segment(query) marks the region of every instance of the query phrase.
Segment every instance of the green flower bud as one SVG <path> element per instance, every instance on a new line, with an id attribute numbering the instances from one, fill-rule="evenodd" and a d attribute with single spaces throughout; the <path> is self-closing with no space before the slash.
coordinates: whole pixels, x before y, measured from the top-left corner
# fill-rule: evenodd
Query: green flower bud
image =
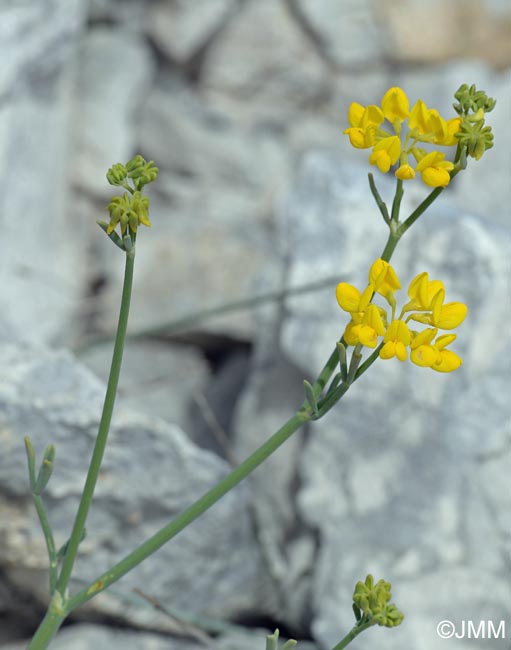
<path id="1" fill-rule="evenodd" d="M 405 616 L 398 610 L 394 604 L 389 604 L 391 597 L 391 584 L 383 580 L 379 580 L 375 585 L 372 575 L 367 575 L 365 582 L 359 581 L 356 585 L 353 597 L 355 614 L 357 615 L 357 609 L 363 613 L 363 618 L 357 620 L 373 621 L 376 624 L 389 627 L 393 627 L 399 625 Z"/>
<path id="2" fill-rule="evenodd" d="M 124 165 L 120 163 L 116 163 L 109 169 L 106 175 L 107 180 L 110 184 L 115 186 L 122 185 L 126 179 L 127 175 L 127 171 Z"/>

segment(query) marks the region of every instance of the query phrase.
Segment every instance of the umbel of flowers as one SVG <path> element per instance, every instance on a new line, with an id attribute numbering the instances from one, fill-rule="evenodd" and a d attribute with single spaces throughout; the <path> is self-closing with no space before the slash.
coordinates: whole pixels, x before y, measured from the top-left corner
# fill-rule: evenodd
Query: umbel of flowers
<path id="1" fill-rule="evenodd" d="M 460 302 L 445 302 L 445 286 L 440 280 L 430 280 L 426 272 L 421 273 L 414 278 L 408 288 L 409 301 L 402 307 L 400 314 L 396 317 L 395 292 L 402 288 L 393 266 L 381 259 L 377 259 L 370 268 L 367 288 L 361 293 L 356 287 L 344 282 L 337 286 L 336 295 L 339 306 L 351 315 L 351 319 L 344 331 L 343 340 L 348 345 L 360 345 L 375 349 L 380 342 L 381 347 L 379 353 L 381 359 L 390 359 L 396 357 L 401 361 L 406 361 L 409 350 L 411 361 L 418 366 L 427 367 L 439 372 L 452 372 L 461 366 L 462 360 L 457 354 L 446 348 L 456 339 L 456 334 L 439 334 L 440 330 L 452 331 L 462 323 L 467 313 L 467 306 Z M 371 302 L 375 294 L 383 297 L 391 308 L 390 318 L 387 310 Z M 415 325 L 423 325 L 427 327 L 419 331 L 415 330 Z"/>
<path id="2" fill-rule="evenodd" d="M 446 158 L 446 153 L 436 148 L 446 149 L 464 147 L 469 155 L 479 160 L 485 150 L 493 147 L 493 135 L 489 126 L 484 126 L 485 113 L 493 109 L 496 102 L 474 87 L 463 85 L 454 96 L 458 101 L 453 107 L 459 115 L 445 120 L 436 109 L 430 108 L 420 99 L 410 108 L 408 97 L 400 87 L 392 87 L 383 96 L 381 106 L 373 105 L 363 106 L 353 101 L 348 112 L 350 127 L 344 130 L 353 146 L 360 149 L 373 149 L 368 161 L 385 174 L 394 167 L 396 177 L 402 181 L 412 180 L 418 172 L 423 182 L 430 187 L 447 187 L 456 164 Z M 434 149 L 429 151 L 422 145 L 432 145 Z"/>

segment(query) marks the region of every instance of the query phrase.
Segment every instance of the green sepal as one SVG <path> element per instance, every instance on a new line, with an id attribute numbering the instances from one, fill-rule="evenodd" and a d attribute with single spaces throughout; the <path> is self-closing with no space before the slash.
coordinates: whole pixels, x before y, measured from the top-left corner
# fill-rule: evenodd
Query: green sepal
<path id="1" fill-rule="evenodd" d="M 361 622 L 360 621 L 362 618 L 362 613 L 360 609 L 357 605 L 356 603 L 352 603 L 352 606 L 355 617 L 357 622 Z"/>
<path id="2" fill-rule="evenodd" d="M 57 553 L 57 561 L 59 561 L 63 559 L 65 555 L 66 555 L 70 540 L 68 539 L 60 548 Z M 82 534 L 79 544 L 80 543 L 86 538 L 87 532 L 85 527 Z"/>
<path id="3" fill-rule="evenodd" d="M 134 248 L 134 243 L 130 235 L 126 234 L 123 238 L 123 250 L 125 250 L 127 254 L 128 253 L 132 252 Z"/>
<path id="4" fill-rule="evenodd" d="M 42 463 L 33 489 L 33 494 L 40 495 L 46 486 L 52 475 L 55 456 L 55 449 L 54 445 L 48 445 L 45 451 Z"/>
<path id="5" fill-rule="evenodd" d="M 29 437 L 25 435 L 24 440 L 27 457 L 30 487 L 33 493 L 36 485 L 36 475 L 35 470 L 36 460 L 35 451 L 33 447 L 32 443 Z"/>
<path id="6" fill-rule="evenodd" d="M 109 225 L 106 221 L 98 221 L 96 222 L 107 235 L 115 245 L 119 247 L 121 250 L 125 251 L 124 247 L 123 242 L 115 230 L 110 233 L 107 232 L 108 226 Z"/>
<path id="7" fill-rule="evenodd" d="M 303 380 L 304 390 L 305 388 L 306 399 L 308 404 L 312 410 L 314 417 L 318 417 L 319 415 L 317 400 L 314 394 L 313 386 L 307 380 Z"/>
<path id="8" fill-rule="evenodd" d="M 291 650 L 291 648 L 293 648 L 297 645 L 297 641 L 292 639 L 291 639 L 287 641 L 282 648 L 282 650 Z"/>
<path id="9" fill-rule="evenodd" d="M 346 348 L 340 340 L 336 345 L 338 351 L 341 374 L 342 381 L 345 382 L 347 378 L 348 374 L 347 361 Z"/>
<path id="10" fill-rule="evenodd" d="M 273 634 L 266 637 L 266 650 L 278 650 L 278 645 L 279 631 L 280 630 L 276 629 Z"/>

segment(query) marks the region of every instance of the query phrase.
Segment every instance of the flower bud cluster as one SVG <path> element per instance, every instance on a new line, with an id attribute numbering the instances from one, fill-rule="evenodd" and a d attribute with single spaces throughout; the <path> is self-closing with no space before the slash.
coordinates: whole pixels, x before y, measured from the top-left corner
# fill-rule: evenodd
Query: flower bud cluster
<path id="1" fill-rule="evenodd" d="M 353 597 L 354 604 L 362 613 L 365 618 L 381 626 L 392 627 L 400 625 L 404 618 L 403 613 L 399 611 L 395 605 L 389 602 L 391 598 L 391 584 L 381 579 L 375 585 L 373 575 L 367 575 L 365 582 L 359 581 L 356 585 Z"/>
<path id="2" fill-rule="evenodd" d="M 136 233 L 139 225 L 152 226 L 149 217 L 149 198 L 142 195 L 144 187 L 156 179 L 159 171 L 152 161 L 146 161 L 141 155 L 137 155 L 125 164 L 117 163 L 110 168 L 106 175 L 108 182 L 112 185 L 122 187 L 128 190 L 121 196 L 114 196 L 107 207 L 110 214 L 110 221 L 105 230 L 108 235 L 112 234 L 119 224 L 123 236 L 129 228 L 130 233 Z"/>

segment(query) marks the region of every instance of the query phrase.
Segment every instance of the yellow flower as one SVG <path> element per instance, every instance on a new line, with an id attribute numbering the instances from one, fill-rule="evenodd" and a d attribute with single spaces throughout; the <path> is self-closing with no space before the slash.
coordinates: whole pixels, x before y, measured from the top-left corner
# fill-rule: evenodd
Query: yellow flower
<path id="1" fill-rule="evenodd" d="M 411 299 L 409 303 L 403 308 L 403 312 L 414 310 L 432 310 L 432 300 L 441 289 L 445 292 L 444 284 L 439 280 L 429 280 L 428 272 L 424 272 L 417 275 L 411 282 L 408 289 L 408 295 Z"/>
<path id="2" fill-rule="evenodd" d="M 453 352 L 444 348 L 456 339 L 456 334 L 438 336 L 440 337 L 433 343 L 432 342 L 437 333 L 437 328 L 425 330 L 413 336 L 411 343 L 411 353 L 410 357 L 412 362 L 422 367 L 429 367 L 438 372 L 451 372 L 459 368 L 462 364 L 461 358 Z"/>
<path id="3" fill-rule="evenodd" d="M 389 299 L 395 291 L 400 289 L 401 287 L 397 274 L 390 264 L 380 258 L 373 263 L 370 269 L 368 278 L 369 282 L 373 289 L 385 298 Z"/>
<path id="4" fill-rule="evenodd" d="M 457 370 L 462 364 L 462 360 L 458 355 L 451 351 L 444 348 L 457 338 L 454 333 L 453 335 L 442 335 L 435 341 L 434 346 L 438 352 L 438 356 L 431 368 L 438 372 L 451 372 Z"/>
<path id="5" fill-rule="evenodd" d="M 430 119 L 429 110 L 423 101 L 419 99 L 414 105 L 411 111 L 408 123 L 411 130 L 417 132 L 418 134 L 425 135 L 430 132 L 429 117 Z"/>
<path id="6" fill-rule="evenodd" d="M 430 187 L 446 187 L 450 181 L 449 171 L 455 168 L 452 162 L 444 160 L 445 154 L 435 151 L 433 151 L 422 158 L 416 167 L 416 171 L 420 172 L 423 182 Z"/>
<path id="7" fill-rule="evenodd" d="M 353 314 L 354 313 L 363 312 L 369 304 L 373 293 L 374 292 L 372 287 L 368 286 L 365 291 L 361 294 L 357 288 L 347 283 L 339 283 L 336 288 L 336 296 L 338 304 L 343 310 Z"/>
<path id="8" fill-rule="evenodd" d="M 443 142 L 437 143 L 446 146 L 453 146 L 458 144 L 458 139 L 454 136 L 459 132 L 461 125 L 461 118 L 457 117 L 446 121 L 447 131 L 446 135 Z"/>
<path id="9" fill-rule="evenodd" d="M 397 121 L 401 122 L 409 116 L 409 101 L 404 91 L 398 87 L 391 87 L 384 95 L 381 102 L 383 113 L 386 119 L 393 124 Z"/>
<path id="10" fill-rule="evenodd" d="M 380 108 L 375 105 L 370 105 L 365 107 L 353 101 L 348 112 L 348 119 L 351 127 L 346 129 L 342 132 L 348 135 L 352 146 L 356 148 L 368 148 L 374 145 L 376 140 L 376 132 L 378 127 L 384 120 L 384 116 Z"/>
<path id="11" fill-rule="evenodd" d="M 381 311 L 376 305 L 370 304 L 362 315 L 353 314 L 352 320 L 346 328 L 344 335 L 346 342 L 350 345 L 362 344 L 362 345 L 373 348 L 377 346 L 378 340 L 378 336 L 382 336 L 385 332 L 385 328 L 384 321 L 382 317 Z"/>
<path id="12" fill-rule="evenodd" d="M 376 165 L 383 173 L 388 172 L 391 166 L 395 164 L 399 158 L 401 153 L 401 146 L 400 139 L 396 136 L 391 136 L 382 139 L 373 147 L 373 151 L 369 159 L 370 164 Z"/>
<path id="13" fill-rule="evenodd" d="M 405 164 L 401 164 L 399 168 L 395 171 L 395 175 L 398 179 L 403 180 L 409 180 L 414 178 L 416 174 L 414 168 L 406 163 Z"/>
<path id="14" fill-rule="evenodd" d="M 411 339 L 411 333 L 405 322 L 401 320 L 394 320 L 388 327 L 384 337 L 384 344 L 380 352 L 380 358 L 385 359 L 389 359 L 395 356 L 400 360 L 404 362 L 407 358 L 407 352 L 406 348 L 410 345 Z"/>

